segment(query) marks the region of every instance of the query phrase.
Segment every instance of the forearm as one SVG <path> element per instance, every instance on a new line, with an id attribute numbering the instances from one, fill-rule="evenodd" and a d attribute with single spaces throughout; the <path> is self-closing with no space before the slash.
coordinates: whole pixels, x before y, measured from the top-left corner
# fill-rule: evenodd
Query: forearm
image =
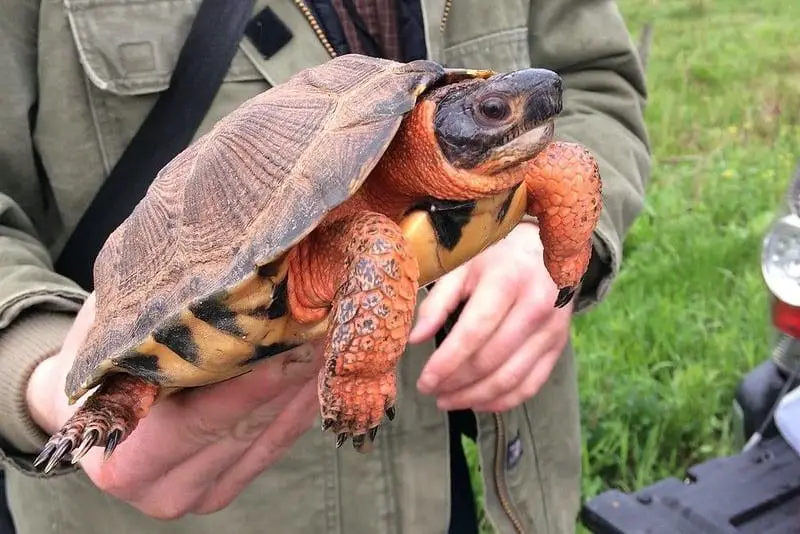
<path id="1" fill-rule="evenodd" d="M 6 0 L 0 4 L 3 15 L 0 19 L 0 105 L 0 436 L 3 442 L 3 452 L 33 452 L 43 437 L 30 418 L 25 399 L 26 385 L 32 371 L 43 360 L 58 349 L 85 294 L 78 286 L 54 272 L 49 250 L 45 243 L 56 233 L 52 228 L 52 198 L 37 168 L 32 132 L 37 82 L 36 44 L 38 21 L 38 2 L 27 0 Z"/>

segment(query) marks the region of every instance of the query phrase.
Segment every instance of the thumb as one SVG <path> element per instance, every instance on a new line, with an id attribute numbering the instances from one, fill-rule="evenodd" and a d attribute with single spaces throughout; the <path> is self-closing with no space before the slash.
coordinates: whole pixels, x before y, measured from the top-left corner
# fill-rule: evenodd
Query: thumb
<path id="1" fill-rule="evenodd" d="M 93 291 L 88 297 L 78 312 L 72 325 L 64 339 L 60 352 L 69 356 L 70 360 L 74 359 L 85 340 L 88 334 L 90 328 L 95 321 L 96 309 L 95 305 L 96 301 L 95 293 Z"/>

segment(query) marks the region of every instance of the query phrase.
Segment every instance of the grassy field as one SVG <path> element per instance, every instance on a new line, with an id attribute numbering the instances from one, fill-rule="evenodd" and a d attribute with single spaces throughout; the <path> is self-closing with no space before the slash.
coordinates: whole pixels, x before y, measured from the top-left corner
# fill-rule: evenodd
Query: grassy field
<path id="1" fill-rule="evenodd" d="M 650 96 L 646 116 L 653 148 L 654 170 L 646 210 L 627 239 L 624 270 L 605 304 L 575 321 L 575 341 L 579 362 L 583 425 L 584 499 L 613 486 L 628 491 L 669 475 L 680 475 L 686 467 L 711 456 L 734 453 L 730 424 L 730 405 L 737 380 L 764 357 L 767 335 L 766 297 L 759 271 L 760 242 L 800 155 L 800 38 L 800 3 L 777 0 L 620 0 L 619 4 L 635 39 L 646 22 L 653 22 L 654 31 L 648 67 Z"/>

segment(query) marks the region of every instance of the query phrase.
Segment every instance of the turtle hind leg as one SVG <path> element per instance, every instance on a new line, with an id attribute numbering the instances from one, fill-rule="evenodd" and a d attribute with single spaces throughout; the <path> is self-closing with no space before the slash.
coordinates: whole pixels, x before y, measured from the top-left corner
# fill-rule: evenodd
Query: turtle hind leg
<path id="1" fill-rule="evenodd" d="M 76 463 L 94 446 L 104 447 L 106 460 L 111 455 L 116 447 L 130 435 L 142 418 L 146 416 L 158 392 L 158 386 L 137 377 L 123 373 L 119 373 L 108 377 L 100 387 L 91 395 L 80 409 L 50 439 L 34 462 L 35 468 L 45 464 L 43 471 L 46 473 L 52 470 L 61 460 L 70 454 L 72 463 Z"/>
<path id="2" fill-rule="evenodd" d="M 371 212 L 357 212 L 318 229 L 297 251 L 290 266 L 289 291 L 290 308 L 294 316 L 313 315 L 308 306 L 315 302 L 326 310 L 330 305 L 330 320 L 324 348 L 325 364 L 319 375 L 318 388 L 324 429 L 337 433 L 337 446 L 341 446 L 350 436 L 358 451 L 367 452 L 385 415 L 393 418 L 396 395 L 396 370 L 398 361 L 405 349 L 412 322 L 418 286 L 419 269 L 417 261 L 397 224 L 384 215 Z"/>

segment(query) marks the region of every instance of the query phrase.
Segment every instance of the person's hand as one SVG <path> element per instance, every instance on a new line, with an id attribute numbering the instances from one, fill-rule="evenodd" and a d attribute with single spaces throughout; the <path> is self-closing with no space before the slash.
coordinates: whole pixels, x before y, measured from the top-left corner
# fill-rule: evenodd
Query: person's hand
<path id="1" fill-rule="evenodd" d="M 176 518 L 189 513 L 209 513 L 224 508 L 258 475 L 273 463 L 312 425 L 319 410 L 317 396 L 317 375 L 322 359 L 321 344 L 304 346 L 262 363 L 252 373 L 204 388 L 187 389 L 156 404 L 131 435 L 115 451 L 107 462 L 102 461 L 102 448 L 96 446 L 79 462 L 82 468 L 99 488 L 131 504 L 149 516 L 165 519 Z M 27 402 L 35 422 L 51 435 L 76 411 L 78 406 L 68 406 L 64 392 L 65 377 L 94 318 L 94 294 L 92 294 L 79 313 L 60 353 L 46 360 L 35 369 L 28 386 Z"/>
<path id="2" fill-rule="evenodd" d="M 543 249 L 536 226 L 526 222 L 518 226 L 504 239 L 440 279 L 420 306 L 417 322 L 411 333 L 410 342 L 418 343 L 432 337 L 460 303 L 467 300 L 458 320 L 442 344 L 432 355 L 421 373 L 417 386 L 422 393 L 437 396 L 437 406 L 442 410 L 471 409 L 478 411 L 502 412 L 518 406 L 535 395 L 548 378 L 568 339 L 571 323 L 572 303 L 562 308 L 553 307 L 558 291 L 543 264 Z"/>

